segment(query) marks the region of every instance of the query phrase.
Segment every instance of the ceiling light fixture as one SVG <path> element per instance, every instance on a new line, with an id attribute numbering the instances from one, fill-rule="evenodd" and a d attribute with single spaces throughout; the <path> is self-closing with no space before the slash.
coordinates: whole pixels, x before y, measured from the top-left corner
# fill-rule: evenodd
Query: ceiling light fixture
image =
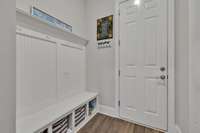
<path id="1" fill-rule="evenodd" d="M 139 6 L 141 4 L 141 0 L 134 0 L 134 3 L 133 3 L 135 6 Z"/>

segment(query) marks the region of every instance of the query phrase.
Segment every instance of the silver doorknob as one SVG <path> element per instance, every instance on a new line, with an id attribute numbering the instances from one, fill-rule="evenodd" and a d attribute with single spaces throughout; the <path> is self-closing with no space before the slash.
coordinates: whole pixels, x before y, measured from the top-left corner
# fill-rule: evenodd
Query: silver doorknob
<path id="1" fill-rule="evenodd" d="M 161 75 L 160 78 L 161 80 L 165 80 L 166 78 L 166 76 L 165 75 Z"/>

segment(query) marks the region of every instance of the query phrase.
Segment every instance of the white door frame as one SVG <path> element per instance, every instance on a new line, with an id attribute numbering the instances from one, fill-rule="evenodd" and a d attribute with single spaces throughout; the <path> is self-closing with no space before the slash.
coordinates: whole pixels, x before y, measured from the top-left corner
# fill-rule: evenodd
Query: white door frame
<path id="1" fill-rule="evenodd" d="M 175 32 L 174 28 L 175 20 L 174 18 L 175 14 L 175 9 L 174 11 L 175 5 L 175 0 L 168 0 L 168 106 L 168 128 L 167 133 L 176 133 L 175 114 Z M 115 38 L 116 43 L 115 50 L 115 66 L 116 70 L 115 81 L 115 90 L 116 94 L 115 101 L 115 108 L 117 113 L 118 111 L 118 117 L 120 117 L 120 113 L 119 111 L 120 109 L 118 104 L 119 102 L 120 97 L 119 92 L 120 87 L 119 84 L 119 77 L 118 73 L 120 68 L 119 61 L 120 61 L 119 50 L 119 34 L 120 36 L 119 29 L 119 12 L 120 4 L 129 0 L 116 0 L 115 7 Z"/>

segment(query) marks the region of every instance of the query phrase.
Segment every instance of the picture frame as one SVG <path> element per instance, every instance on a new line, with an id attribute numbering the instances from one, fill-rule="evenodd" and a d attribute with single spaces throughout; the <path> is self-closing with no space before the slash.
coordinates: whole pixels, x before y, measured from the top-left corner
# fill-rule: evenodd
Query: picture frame
<path id="1" fill-rule="evenodd" d="M 68 32 L 72 32 L 72 26 L 68 24 L 67 24 L 64 22 L 56 18 L 41 10 L 35 7 L 32 7 L 31 10 L 31 16 L 32 16 L 40 20 L 45 22 L 50 25 L 57 27 Z"/>
<path id="2" fill-rule="evenodd" d="M 109 15 L 111 16 L 108 16 L 101 18 L 97 20 L 97 41 L 99 41 L 108 39 L 112 39 L 113 37 L 113 15 Z"/>

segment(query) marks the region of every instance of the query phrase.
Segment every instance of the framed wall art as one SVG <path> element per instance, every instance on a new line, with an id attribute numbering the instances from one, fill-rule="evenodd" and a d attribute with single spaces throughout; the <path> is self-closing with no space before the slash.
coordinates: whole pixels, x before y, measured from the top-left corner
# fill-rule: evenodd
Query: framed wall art
<path id="1" fill-rule="evenodd" d="M 111 45 L 113 37 L 113 15 L 109 15 L 111 16 L 104 17 L 97 20 L 97 40 L 98 48 L 111 48 Z"/>
<path id="2" fill-rule="evenodd" d="M 36 18 L 49 24 L 50 25 L 54 26 L 69 32 L 72 32 L 72 26 L 67 24 L 64 22 L 54 17 L 39 9 L 35 7 L 32 7 L 31 11 L 31 15 Z"/>
<path id="3" fill-rule="evenodd" d="M 97 41 L 108 39 L 112 39 L 113 37 L 113 15 L 108 16 L 103 18 L 98 19 L 97 22 Z"/>

